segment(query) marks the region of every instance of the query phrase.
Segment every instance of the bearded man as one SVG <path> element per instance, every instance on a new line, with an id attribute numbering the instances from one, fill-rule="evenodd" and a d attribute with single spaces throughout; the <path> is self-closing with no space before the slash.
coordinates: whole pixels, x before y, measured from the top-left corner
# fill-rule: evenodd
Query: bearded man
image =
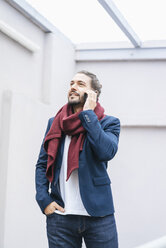
<path id="1" fill-rule="evenodd" d="M 114 213 L 115 212 L 112 195 L 110 178 L 107 172 L 108 161 L 112 159 L 117 154 L 120 130 L 120 120 L 113 116 L 106 115 L 103 108 L 98 101 L 102 86 L 95 74 L 83 70 L 75 74 L 70 83 L 68 94 L 68 102 L 59 110 L 55 116 L 49 119 L 36 166 L 35 174 L 36 188 L 36 200 L 40 207 L 42 212 L 46 217 L 46 225 L 49 248 L 81 248 L 83 237 L 87 248 L 118 248 L 118 237 L 116 223 Z"/>

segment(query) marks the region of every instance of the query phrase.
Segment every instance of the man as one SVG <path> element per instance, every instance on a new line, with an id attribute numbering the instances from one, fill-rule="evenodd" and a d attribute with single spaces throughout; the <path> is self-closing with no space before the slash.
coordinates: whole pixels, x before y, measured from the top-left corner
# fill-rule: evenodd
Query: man
<path id="1" fill-rule="evenodd" d="M 73 247 L 78 248 L 82 246 L 82 239 L 83 237 L 87 248 L 118 248 L 118 238 L 114 213 L 114 208 L 110 184 L 111 182 L 107 172 L 107 162 L 114 157 L 118 149 L 118 145 L 120 130 L 120 121 L 117 117 L 109 116 L 104 114 L 104 108 L 100 105 L 98 101 L 102 86 L 97 78 L 94 74 L 87 71 L 80 71 L 71 79 L 68 95 L 68 103 L 63 106 L 58 112 L 55 117 L 50 118 L 47 127 L 36 166 L 36 199 L 42 211 L 46 216 L 47 224 L 47 233 L 49 248 L 71 248 Z M 49 193 L 49 185 L 51 191 Z"/>

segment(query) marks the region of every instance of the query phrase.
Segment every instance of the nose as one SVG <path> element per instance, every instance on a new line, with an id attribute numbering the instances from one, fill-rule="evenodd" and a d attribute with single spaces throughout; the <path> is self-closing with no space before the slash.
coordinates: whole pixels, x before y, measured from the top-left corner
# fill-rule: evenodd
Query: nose
<path id="1" fill-rule="evenodd" d="M 71 86 L 71 90 L 73 90 L 77 91 L 78 88 L 76 83 L 73 83 Z"/>

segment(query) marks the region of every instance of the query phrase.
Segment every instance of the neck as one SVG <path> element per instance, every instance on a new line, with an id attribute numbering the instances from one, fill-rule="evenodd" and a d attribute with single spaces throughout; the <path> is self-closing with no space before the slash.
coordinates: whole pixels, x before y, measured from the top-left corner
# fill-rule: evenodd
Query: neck
<path id="1" fill-rule="evenodd" d="M 77 105 L 73 105 L 72 107 L 73 113 L 75 113 L 80 111 L 84 108 L 81 106 Z"/>

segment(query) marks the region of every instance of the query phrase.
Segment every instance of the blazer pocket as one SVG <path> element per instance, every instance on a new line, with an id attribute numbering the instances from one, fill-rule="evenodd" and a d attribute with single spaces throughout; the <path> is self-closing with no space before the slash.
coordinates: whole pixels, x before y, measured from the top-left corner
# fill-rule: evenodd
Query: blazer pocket
<path id="1" fill-rule="evenodd" d="M 111 182 L 109 177 L 107 176 L 103 176 L 105 177 L 93 177 L 93 181 L 94 185 L 101 185 L 110 184 Z"/>

